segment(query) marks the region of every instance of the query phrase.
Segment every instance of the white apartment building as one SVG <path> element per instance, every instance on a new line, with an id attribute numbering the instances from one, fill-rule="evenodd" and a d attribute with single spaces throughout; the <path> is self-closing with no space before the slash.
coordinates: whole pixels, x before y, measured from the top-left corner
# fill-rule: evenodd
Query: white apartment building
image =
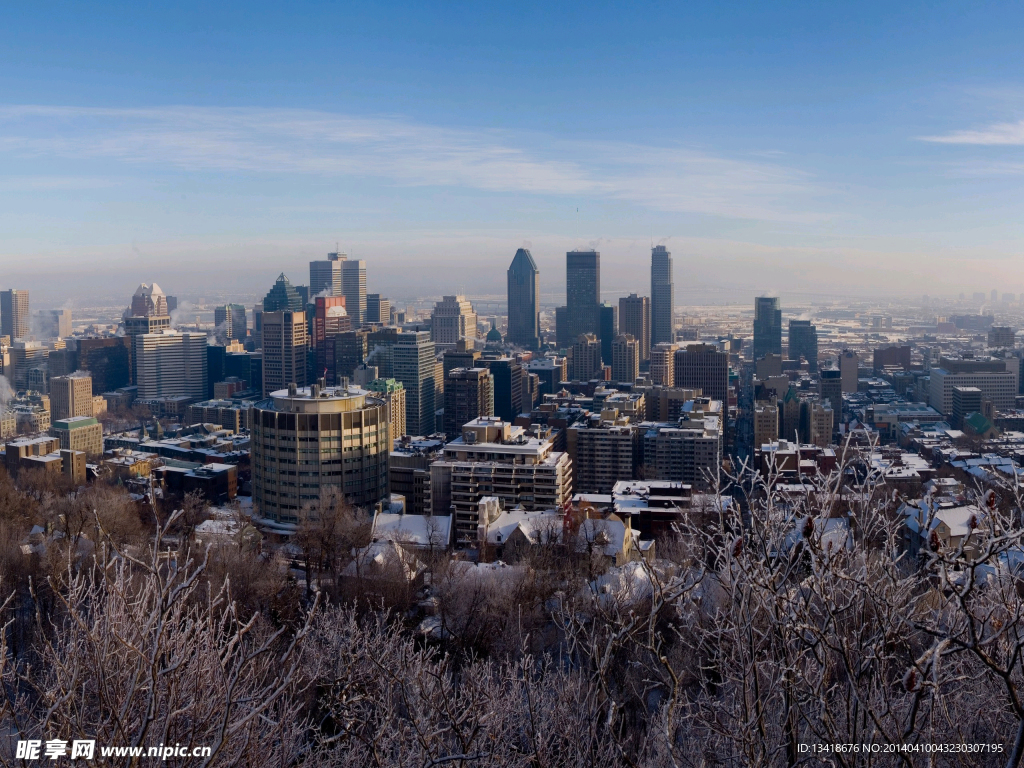
<path id="1" fill-rule="evenodd" d="M 443 459 L 431 465 L 431 490 L 435 505 L 433 514 L 449 514 L 454 510 L 457 541 L 463 545 L 476 543 L 479 517 L 479 503 L 483 497 L 497 497 L 508 510 L 520 505 L 527 510 L 561 509 L 571 498 L 571 463 L 567 453 L 553 450 L 553 440 L 549 432 L 536 436 L 529 435 L 523 427 L 516 427 L 495 417 L 481 417 L 465 424 L 462 429 L 462 436 L 446 445 Z M 438 504 L 448 504 L 447 509 L 439 510 Z"/>

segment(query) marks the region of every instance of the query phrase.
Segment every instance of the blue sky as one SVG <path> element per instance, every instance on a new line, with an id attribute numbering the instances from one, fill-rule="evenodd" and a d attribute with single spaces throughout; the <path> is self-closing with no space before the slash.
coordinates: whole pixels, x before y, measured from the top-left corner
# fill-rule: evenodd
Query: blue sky
<path id="1" fill-rule="evenodd" d="M 1024 9 L 1020 4 L 863 3 L 637 4 L 281 4 L 35 3 L 7 12 L 0 39 L 0 286 L 24 285 L 57 302 L 66 294 L 156 280 L 170 292 L 200 293 L 205 283 L 262 291 L 282 268 L 303 283 L 306 262 L 334 245 L 368 260 L 371 287 L 399 297 L 456 290 L 501 294 L 505 269 L 517 247 L 529 242 L 542 271 L 543 291 L 557 293 L 564 285 L 564 250 L 592 244 L 603 252 L 606 293 L 643 290 L 651 239 L 675 253 L 680 300 L 747 295 L 759 290 L 845 294 L 1024 290 L 1021 271 L 1024 155 L 1024 74 L 1019 49 Z"/>

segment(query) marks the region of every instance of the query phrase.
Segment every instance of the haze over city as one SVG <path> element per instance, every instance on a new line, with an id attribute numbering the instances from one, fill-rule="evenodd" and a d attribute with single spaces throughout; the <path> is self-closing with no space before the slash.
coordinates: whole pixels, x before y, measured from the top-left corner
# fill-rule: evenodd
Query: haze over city
<path id="1" fill-rule="evenodd" d="M 1024 106 L 1016 34 L 1022 10 L 1015 4 L 866 4 L 840 9 L 808 3 L 553 8 L 544 4 L 347 7 L 257 4 L 54 7 L 44 3 L 14 9 L 0 34 L 0 286 L 23 285 L 54 305 L 77 299 L 76 288 L 126 290 L 155 275 L 171 290 L 187 294 L 196 271 L 256 296 L 280 270 L 292 271 L 335 246 L 375 263 L 380 289 L 401 299 L 455 290 L 481 294 L 501 292 L 493 276 L 526 240 L 539 262 L 545 293 L 565 289 L 558 256 L 573 247 L 596 247 L 604 253 L 606 278 L 628 290 L 651 242 L 668 244 L 688 270 L 678 288 L 744 302 L 759 288 L 836 296 L 948 294 L 999 283 L 1016 292 L 1024 288 L 1008 270 L 1024 246 L 1019 230 Z M 442 267 L 459 273 L 458 287 L 445 280 Z M 965 267 L 978 284 L 964 285 Z"/>

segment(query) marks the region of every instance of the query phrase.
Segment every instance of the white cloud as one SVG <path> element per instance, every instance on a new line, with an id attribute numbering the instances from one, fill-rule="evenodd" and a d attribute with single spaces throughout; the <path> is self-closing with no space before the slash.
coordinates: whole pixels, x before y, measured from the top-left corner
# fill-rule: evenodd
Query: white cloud
<path id="1" fill-rule="evenodd" d="M 1023 121 L 996 123 L 983 129 L 955 131 L 944 135 L 928 136 L 920 137 L 922 140 L 935 143 L 998 146 L 1009 146 L 1024 145 L 1024 119 Z"/>
<path id="2" fill-rule="evenodd" d="M 565 142 L 542 136 L 523 137 L 504 131 L 469 131 L 419 124 L 393 117 L 363 118 L 306 110 L 171 107 L 144 109 L 13 106 L 0 108 L 0 152 L 18 157 L 106 159 L 139 165 L 168 166 L 193 171 L 276 173 L 375 178 L 403 187 L 449 186 L 493 192 L 592 197 L 618 200 L 657 210 L 765 220 L 809 221 L 823 218 L 810 212 L 811 202 L 824 192 L 806 173 L 769 161 L 732 159 L 688 148 L 643 146 L 626 143 Z"/>

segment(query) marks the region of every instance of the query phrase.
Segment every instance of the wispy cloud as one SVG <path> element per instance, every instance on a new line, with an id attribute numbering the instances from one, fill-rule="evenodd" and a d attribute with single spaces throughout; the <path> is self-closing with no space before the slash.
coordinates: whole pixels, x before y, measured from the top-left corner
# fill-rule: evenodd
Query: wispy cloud
<path id="1" fill-rule="evenodd" d="M 1024 145 L 1024 120 L 1020 121 L 996 123 L 984 128 L 972 130 L 961 130 L 942 135 L 920 137 L 921 140 L 936 143 L 970 145 L 1007 146 Z"/>
<path id="2" fill-rule="evenodd" d="M 192 171 L 296 174 L 374 178 L 402 187 L 457 187 L 493 192 L 610 198 L 658 210 L 766 220 L 810 220 L 822 217 L 810 212 L 824 190 L 802 171 L 770 161 L 735 159 L 687 148 L 646 146 L 624 143 L 568 142 L 542 136 L 525 137 L 504 131 L 470 131 L 420 124 L 394 117 L 363 118 L 306 110 L 236 109 L 181 107 L 134 109 L 23 106 L 0 107 L 0 153 L 26 158 L 51 157 L 112 160 L 130 164 L 171 167 Z"/>

